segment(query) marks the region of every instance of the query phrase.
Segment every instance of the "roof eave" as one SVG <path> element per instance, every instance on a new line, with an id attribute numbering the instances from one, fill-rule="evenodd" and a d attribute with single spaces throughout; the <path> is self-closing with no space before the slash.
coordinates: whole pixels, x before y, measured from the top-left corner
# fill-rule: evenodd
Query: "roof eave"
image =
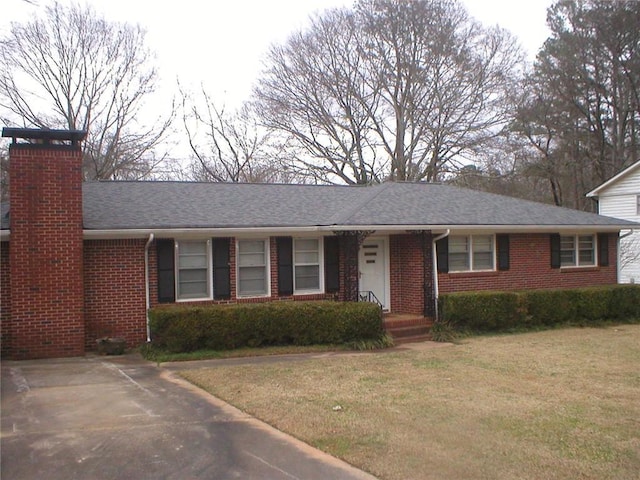
<path id="1" fill-rule="evenodd" d="M 88 240 L 148 238 L 152 233 L 156 238 L 169 237 L 225 237 L 248 236 L 262 236 L 275 233 L 281 235 L 342 232 L 351 231 L 401 232 L 427 230 L 434 232 L 455 231 L 471 232 L 476 231 L 489 231 L 511 233 L 548 233 L 571 232 L 615 232 L 633 229 L 634 225 L 625 224 L 603 225 L 469 225 L 418 225 L 404 224 L 402 225 L 343 225 L 267 227 L 198 228 L 168 228 L 120 229 L 84 230 L 84 238 Z"/>
<path id="2" fill-rule="evenodd" d="M 587 197 L 598 197 L 599 193 L 603 190 L 609 187 L 614 183 L 618 181 L 633 171 L 637 168 L 640 168 L 640 161 L 637 161 L 608 180 L 602 184 L 586 194 Z"/>

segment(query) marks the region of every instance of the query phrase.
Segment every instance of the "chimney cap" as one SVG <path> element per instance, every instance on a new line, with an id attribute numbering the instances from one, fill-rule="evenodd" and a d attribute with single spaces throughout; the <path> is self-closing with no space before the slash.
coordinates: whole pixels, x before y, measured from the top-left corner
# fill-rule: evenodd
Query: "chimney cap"
<path id="1" fill-rule="evenodd" d="M 16 144 L 16 139 L 37 140 L 46 143 L 53 141 L 61 142 L 70 141 L 74 146 L 85 138 L 87 132 L 82 130 L 47 129 L 31 128 L 20 128 L 4 127 L 2 130 L 2 137 L 12 138 L 12 142 Z"/>

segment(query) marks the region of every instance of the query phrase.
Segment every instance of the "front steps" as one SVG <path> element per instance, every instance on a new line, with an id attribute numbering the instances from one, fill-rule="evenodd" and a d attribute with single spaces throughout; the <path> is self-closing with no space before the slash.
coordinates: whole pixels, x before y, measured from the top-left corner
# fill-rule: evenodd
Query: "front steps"
<path id="1" fill-rule="evenodd" d="M 385 314 L 383 317 L 384 327 L 387 333 L 392 336 L 396 344 L 420 342 L 424 341 L 431 340 L 430 329 L 433 324 L 433 319 L 417 315 L 403 314 Z"/>

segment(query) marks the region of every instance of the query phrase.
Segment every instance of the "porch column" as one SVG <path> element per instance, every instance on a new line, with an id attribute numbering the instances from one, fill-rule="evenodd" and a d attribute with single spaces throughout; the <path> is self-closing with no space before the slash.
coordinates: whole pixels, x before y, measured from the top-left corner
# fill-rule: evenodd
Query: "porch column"
<path id="1" fill-rule="evenodd" d="M 341 285 L 340 300 L 358 302 L 359 270 L 359 266 L 358 262 L 359 254 L 359 248 L 367 237 L 374 232 L 371 231 L 337 231 L 333 233 L 339 237 L 339 245 L 341 261 Z"/>
<path id="2" fill-rule="evenodd" d="M 423 260 L 423 264 L 424 314 L 425 317 L 434 318 L 436 315 L 436 302 L 433 265 L 433 233 L 429 230 L 420 232 L 422 242 Z"/>

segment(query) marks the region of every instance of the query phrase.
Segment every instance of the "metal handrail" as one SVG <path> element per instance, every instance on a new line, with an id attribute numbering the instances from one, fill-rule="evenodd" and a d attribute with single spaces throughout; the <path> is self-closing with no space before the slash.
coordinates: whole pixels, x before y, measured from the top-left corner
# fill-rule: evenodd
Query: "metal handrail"
<path id="1" fill-rule="evenodd" d="M 383 306 L 381 302 L 372 291 L 359 291 L 358 294 L 358 302 L 367 302 L 374 303 L 378 304 L 381 309 Z"/>

